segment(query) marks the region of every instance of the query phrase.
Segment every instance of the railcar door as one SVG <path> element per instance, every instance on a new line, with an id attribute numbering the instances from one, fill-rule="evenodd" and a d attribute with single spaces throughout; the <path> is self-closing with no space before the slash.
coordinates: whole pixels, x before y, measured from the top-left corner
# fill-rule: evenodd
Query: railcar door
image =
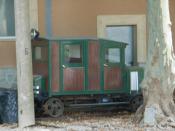
<path id="1" fill-rule="evenodd" d="M 84 55 L 85 51 L 84 46 L 84 41 L 80 40 L 63 40 L 65 41 L 61 41 L 61 80 L 61 91 L 64 93 L 69 93 L 71 94 L 79 92 L 84 90 L 85 80 L 85 76 Z"/>
<path id="2" fill-rule="evenodd" d="M 107 41 L 109 42 L 103 42 L 102 47 L 101 54 L 102 58 L 101 62 L 102 74 L 102 86 L 104 91 L 115 91 L 122 90 L 122 85 L 123 85 L 122 81 L 123 81 L 122 75 L 122 71 L 124 64 L 125 59 L 124 58 L 124 50 L 123 45 L 119 44 L 120 43 L 111 42 Z"/>

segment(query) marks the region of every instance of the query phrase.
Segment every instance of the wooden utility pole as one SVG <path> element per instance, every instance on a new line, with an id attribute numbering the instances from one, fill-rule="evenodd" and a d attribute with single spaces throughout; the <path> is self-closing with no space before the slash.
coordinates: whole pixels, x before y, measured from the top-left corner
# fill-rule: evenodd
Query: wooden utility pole
<path id="1" fill-rule="evenodd" d="M 15 0 L 15 18 L 16 38 L 16 51 L 17 67 L 17 71 L 18 99 L 18 123 L 20 128 L 23 128 L 35 124 L 34 109 L 34 105 L 33 88 L 33 84 L 32 65 L 32 61 L 31 42 L 30 34 L 29 15 L 29 0 Z"/>

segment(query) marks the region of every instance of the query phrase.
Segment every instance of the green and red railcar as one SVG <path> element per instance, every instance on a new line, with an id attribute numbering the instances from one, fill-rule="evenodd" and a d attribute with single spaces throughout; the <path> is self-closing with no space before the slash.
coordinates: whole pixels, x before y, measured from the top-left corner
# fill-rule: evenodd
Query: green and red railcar
<path id="1" fill-rule="evenodd" d="M 45 113 L 53 117 L 57 117 L 61 115 L 64 111 L 64 107 L 89 106 L 98 106 L 113 105 L 115 106 L 124 104 L 126 105 L 130 105 L 132 110 L 136 110 L 138 106 L 142 103 L 142 97 L 139 85 L 143 78 L 143 68 L 136 66 L 126 66 L 125 61 L 125 49 L 128 44 L 125 43 L 102 39 L 48 39 L 41 38 L 32 41 L 33 61 L 34 87 L 35 100 L 43 107 Z"/>

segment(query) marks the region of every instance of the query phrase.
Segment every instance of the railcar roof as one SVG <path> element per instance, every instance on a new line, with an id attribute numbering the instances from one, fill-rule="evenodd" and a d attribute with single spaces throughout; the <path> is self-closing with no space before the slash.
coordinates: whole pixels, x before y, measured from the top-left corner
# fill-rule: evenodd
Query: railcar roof
<path id="1" fill-rule="evenodd" d="M 39 40 L 43 41 L 41 40 L 48 41 L 58 41 L 61 40 L 59 41 L 64 40 L 101 40 L 115 42 L 122 43 L 128 45 L 127 43 L 119 41 L 116 41 L 104 38 L 89 37 L 40 37 L 34 40 L 38 40 L 41 41 Z"/>

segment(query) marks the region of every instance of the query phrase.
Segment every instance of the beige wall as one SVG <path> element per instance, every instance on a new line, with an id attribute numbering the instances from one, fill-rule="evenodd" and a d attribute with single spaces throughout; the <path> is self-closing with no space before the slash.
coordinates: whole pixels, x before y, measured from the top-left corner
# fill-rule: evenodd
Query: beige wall
<path id="1" fill-rule="evenodd" d="M 52 15 L 53 31 L 53 35 L 56 36 L 62 36 L 66 37 L 73 36 L 91 36 L 96 37 L 97 35 L 97 15 L 107 15 L 128 14 L 145 14 L 146 12 L 146 0 L 53 0 L 52 7 L 53 5 Z"/>
<path id="2" fill-rule="evenodd" d="M 45 31 L 45 4 L 44 0 L 38 0 L 38 25 L 39 31 L 42 36 L 45 36 L 46 32 Z"/>
<path id="3" fill-rule="evenodd" d="M 53 34 L 54 36 L 63 37 L 68 37 L 73 36 L 77 37 L 82 36 L 96 37 L 97 35 L 97 15 L 113 15 L 134 14 L 146 14 L 146 0 L 52 0 L 52 9 L 51 16 L 52 14 Z M 15 42 L 11 41 L 1 41 L 0 39 L 0 67 L 7 66 L 15 66 L 16 62 L 15 56 Z M 44 0 L 38 0 L 38 14 L 39 30 L 42 36 L 46 36 L 45 25 L 45 5 Z M 173 36 L 175 42 L 175 0 L 170 0 L 171 14 L 171 18 L 173 26 Z"/>
<path id="4" fill-rule="evenodd" d="M 15 46 L 15 42 L 13 41 L 0 41 L 0 67 L 15 67 L 16 65 L 16 57 Z"/>

